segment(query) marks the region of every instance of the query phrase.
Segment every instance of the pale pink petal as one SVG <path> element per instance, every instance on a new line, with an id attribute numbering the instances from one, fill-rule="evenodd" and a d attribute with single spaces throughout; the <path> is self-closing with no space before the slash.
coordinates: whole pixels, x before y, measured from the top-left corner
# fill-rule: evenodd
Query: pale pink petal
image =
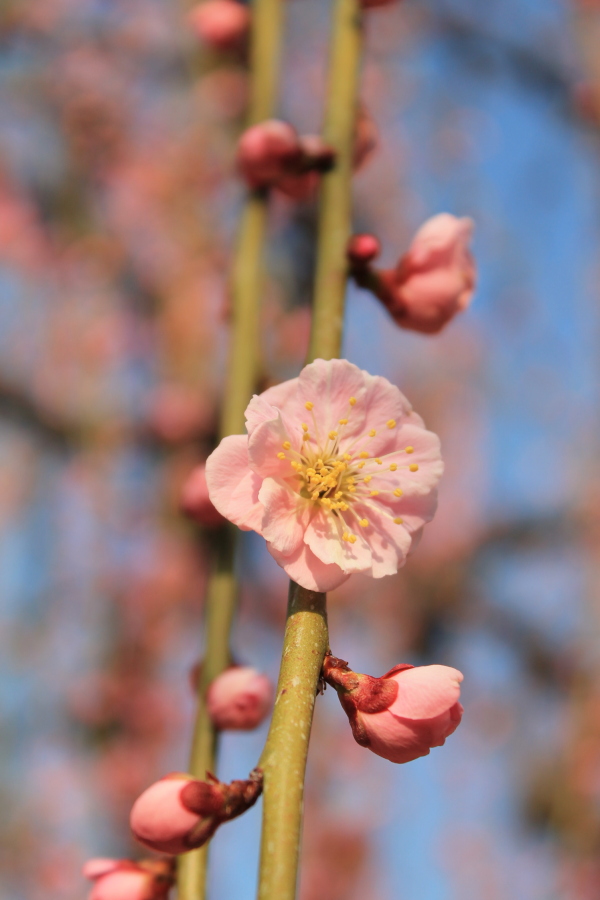
<path id="1" fill-rule="evenodd" d="M 344 520 L 319 510 L 312 518 L 307 526 L 304 538 L 305 543 L 319 560 L 326 564 L 334 564 L 347 574 L 361 572 L 370 572 L 371 566 L 371 551 L 365 538 L 353 517 L 346 515 Z M 346 532 L 355 534 L 357 538 L 356 542 L 343 541 L 342 536 Z"/>
<path id="2" fill-rule="evenodd" d="M 284 479 L 294 475 L 294 471 L 291 466 L 292 454 L 288 452 L 284 446 L 290 439 L 284 425 L 280 412 L 278 410 L 274 419 L 264 422 L 256 427 L 248 439 L 248 459 L 250 467 L 263 479 L 269 477 Z"/>
<path id="3" fill-rule="evenodd" d="M 245 411 L 245 419 L 248 435 L 252 434 L 255 428 L 267 421 L 271 421 L 277 417 L 277 411 L 265 396 L 266 392 L 260 395 L 254 395 Z"/>
<path id="4" fill-rule="evenodd" d="M 431 719 L 444 713 L 458 701 L 460 694 L 460 683 L 463 679 L 462 673 L 453 668 L 439 665 L 413 667 L 391 677 L 398 685 L 398 694 L 388 711 L 404 719 Z"/>
<path id="5" fill-rule="evenodd" d="M 120 866 L 121 862 L 120 860 L 112 858 L 94 858 L 87 861 L 84 865 L 82 871 L 83 876 L 89 879 L 95 879 L 116 869 Z"/>
<path id="6" fill-rule="evenodd" d="M 152 896 L 152 880 L 149 873 L 138 870 L 118 870 L 99 879 L 95 884 L 89 896 L 89 900 L 149 900 Z"/>
<path id="7" fill-rule="evenodd" d="M 260 532 L 263 510 L 258 500 L 258 494 L 262 481 L 249 467 L 248 458 L 248 439 L 242 435 L 235 435 L 224 438 L 206 461 L 206 477 L 210 498 L 217 510 L 226 518 L 244 530 L 254 529 Z"/>
<path id="8" fill-rule="evenodd" d="M 387 710 L 376 714 L 358 714 L 369 739 L 369 749 L 381 757 L 398 764 L 405 763 L 430 754 L 430 743 L 423 737 L 421 723 L 408 720 L 400 720 Z"/>
<path id="9" fill-rule="evenodd" d="M 336 565 L 326 565 L 314 555 L 308 547 L 304 544 L 294 553 L 289 556 L 285 556 L 273 548 L 271 544 L 267 542 L 267 548 L 275 560 L 284 570 L 291 579 L 308 590 L 323 592 L 330 591 L 344 583 L 350 577 Z"/>
<path id="10" fill-rule="evenodd" d="M 356 514 L 359 521 L 358 525 L 355 529 L 355 533 L 360 533 L 368 543 L 371 551 L 371 573 L 373 578 L 378 578 L 394 574 L 404 565 L 412 543 L 412 539 L 404 523 L 395 523 L 390 512 L 377 505 L 374 498 L 372 502 L 364 501 L 356 501 Z M 367 521 L 368 525 L 364 526 L 359 523 Z"/>
<path id="11" fill-rule="evenodd" d="M 411 409 L 409 402 L 397 387 L 384 378 L 364 373 L 366 391 L 364 397 L 360 401 L 360 407 L 364 406 L 366 423 L 364 440 L 355 445 L 355 452 L 365 450 L 374 456 L 380 456 L 397 449 L 401 424 L 410 421 L 412 425 L 416 420 L 408 420 L 407 416 Z M 345 428 L 340 443 L 343 452 L 347 443 L 347 433 Z M 372 429 L 377 433 L 373 437 L 368 434 Z"/>
<path id="12" fill-rule="evenodd" d="M 152 785 L 138 797 L 131 810 L 130 821 L 131 828 L 137 840 L 143 844 L 159 852 L 176 854 L 189 849 L 186 843 L 187 836 L 199 821 L 199 816 L 186 808 L 181 799 L 181 793 L 184 787 L 191 782 L 190 778 L 170 776 L 162 779 Z"/>
<path id="13" fill-rule="evenodd" d="M 348 424 L 344 426 L 344 438 L 355 436 L 363 432 L 365 427 L 365 408 L 363 400 L 366 392 L 365 381 L 366 373 L 347 361 L 338 359 L 326 361 L 318 359 L 311 364 L 305 367 L 299 376 L 298 393 L 301 404 L 313 403 L 313 410 L 304 413 L 306 422 L 312 431 L 312 419 L 310 412 L 314 415 L 321 437 L 324 441 L 329 431 L 339 430 L 339 419 L 348 418 Z M 356 404 L 352 407 L 349 402 L 351 397 L 356 399 Z"/>
<path id="14" fill-rule="evenodd" d="M 286 485 L 280 483 L 271 478 L 265 478 L 259 492 L 259 499 L 264 509 L 261 532 L 265 539 L 270 542 L 275 549 L 288 556 L 292 553 L 302 544 L 305 530 L 309 522 L 313 511 L 310 502 Z"/>

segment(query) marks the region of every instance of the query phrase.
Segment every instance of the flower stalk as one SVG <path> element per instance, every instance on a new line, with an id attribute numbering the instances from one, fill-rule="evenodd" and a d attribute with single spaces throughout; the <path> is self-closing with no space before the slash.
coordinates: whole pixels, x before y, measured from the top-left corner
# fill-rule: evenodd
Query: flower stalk
<path id="1" fill-rule="evenodd" d="M 305 772 L 314 706 L 323 660 L 328 647 L 326 611 L 326 594 L 313 592 L 291 582 L 279 680 L 272 722 L 260 765 L 264 772 L 264 800 L 258 900 L 296 900 Z M 361 8 L 358 0 L 336 0 L 334 15 L 323 139 L 335 149 L 336 163 L 323 177 L 320 196 L 316 274 L 311 335 L 307 364 L 317 358 L 332 359 L 340 356 L 345 296 L 348 271 L 346 248 L 351 232 L 351 191 L 352 159 L 357 107 L 358 77 L 362 44 Z"/>
<path id="2" fill-rule="evenodd" d="M 231 339 L 226 385 L 218 437 L 239 433 L 244 430 L 244 411 L 255 387 L 259 368 L 260 320 L 260 301 L 263 285 L 263 252 L 266 231 L 268 194 L 264 191 L 248 192 L 242 213 L 231 286 L 232 302 Z M 233 567 L 237 529 L 227 524 L 215 537 L 215 565 L 209 580 L 206 598 L 203 666 L 198 682 L 198 708 L 193 735 L 189 773 L 201 779 L 216 768 L 217 734 L 207 712 L 205 698 L 209 685 L 231 662 L 230 635 L 237 599 L 237 588 Z M 250 98 L 248 126 L 274 115 L 277 91 L 283 12 L 282 0 L 253 0 L 250 54 Z M 178 900 L 205 900 L 208 846 L 204 846 L 178 858 L 177 882 Z"/>

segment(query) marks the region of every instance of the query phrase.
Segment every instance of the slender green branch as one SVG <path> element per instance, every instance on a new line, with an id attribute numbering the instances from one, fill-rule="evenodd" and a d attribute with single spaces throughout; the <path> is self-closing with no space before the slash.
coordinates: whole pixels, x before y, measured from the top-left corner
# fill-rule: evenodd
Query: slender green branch
<path id="1" fill-rule="evenodd" d="M 230 356 L 220 426 L 220 437 L 244 432 L 244 412 L 255 386 L 258 374 L 260 305 L 263 283 L 263 250 L 265 242 L 268 197 L 265 192 L 255 191 L 248 194 L 242 214 L 232 280 L 232 317 Z M 194 730 L 189 772 L 202 779 L 208 771 L 214 771 L 218 737 L 206 712 L 205 697 L 211 681 L 230 664 L 230 635 L 237 599 L 237 587 L 233 571 L 236 529 L 226 526 L 216 538 L 215 566 L 207 587 L 203 665 L 198 686 L 198 709 Z M 282 0 L 254 0 L 250 61 L 251 94 L 248 125 L 273 115 L 278 83 L 277 78 L 282 26 Z M 178 900 L 204 900 L 206 893 L 207 846 L 178 857 Z"/>
<path id="2" fill-rule="evenodd" d="M 328 644 L 326 616 L 326 595 L 309 591 L 292 582 L 275 709 L 265 748 L 260 763 L 264 771 L 264 803 L 258 900 L 296 900 L 305 770 L 315 698 L 323 660 Z M 358 0 L 336 0 L 334 19 L 324 137 L 337 151 L 336 165 L 323 179 L 320 201 L 315 296 L 308 362 L 318 357 L 328 359 L 340 356 L 347 275 L 346 246 L 351 230 L 351 183 L 353 142 L 356 116 L 358 75 L 362 42 L 361 13 Z"/>
<path id="3" fill-rule="evenodd" d="M 301 831 L 304 776 L 317 685 L 328 644 L 325 594 L 308 591 L 291 581 L 283 653 L 276 696 L 276 702 L 267 742 L 259 763 L 264 773 L 264 801 L 259 900 L 292 900 L 296 897 L 297 864 Z"/>

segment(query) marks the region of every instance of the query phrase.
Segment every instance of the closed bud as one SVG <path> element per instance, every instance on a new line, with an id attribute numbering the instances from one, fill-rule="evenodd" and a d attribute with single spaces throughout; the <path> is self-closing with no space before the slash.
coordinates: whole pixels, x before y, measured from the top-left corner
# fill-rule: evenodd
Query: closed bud
<path id="1" fill-rule="evenodd" d="M 169 854 L 180 854 L 201 846 L 212 837 L 219 825 L 242 814 L 255 803 L 262 791 L 262 772 L 256 768 L 247 780 L 237 780 L 225 785 L 209 773 L 206 781 L 197 780 L 185 773 L 172 773 L 150 786 L 135 802 L 131 812 L 130 823 L 133 834 L 139 842 L 153 850 Z"/>
<path id="2" fill-rule="evenodd" d="M 237 161 L 240 172 L 251 188 L 261 188 L 273 186 L 281 179 L 297 168 L 302 157 L 302 152 L 299 137 L 292 126 L 280 120 L 270 119 L 249 128 L 243 133 L 238 144 Z"/>
<path id="3" fill-rule="evenodd" d="M 193 469 L 183 486 L 181 497 L 181 508 L 184 513 L 206 528 L 217 528 L 224 524 L 225 520 L 214 506 L 209 497 L 204 464 L 200 464 Z"/>
<path id="4" fill-rule="evenodd" d="M 348 243 L 347 253 L 350 264 L 360 266 L 371 262 L 379 256 L 381 248 L 378 239 L 374 236 L 370 234 L 359 234 L 353 236 Z"/>
<path id="5" fill-rule="evenodd" d="M 248 39 L 251 21 L 251 16 L 249 8 L 236 0 L 204 0 L 189 12 L 189 22 L 192 29 L 199 38 L 207 45 L 215 49 L 223 51 L 243 49 Z"/>
<path id="6" fill-rule="evenodd" d="M 349 719 L 355 740 L 378 755 L 395 763 L 404 763 L 429 754 L 431 748 L 444 745 L 446 738 L 454 732 L 461 720 L 463 708 L 458 701 L 463 675 L 456 669 L 438 665 L 415 667 L 408 665 L 397 665 L 379 679 L 349 670 L 346 662 L 328 655 L 323 663 L 323 679 L 336 689 L 341 703 Z"/>
<path id="7" fill-rule="evenodd" d="M 163 860 L 143 860 L 139 862 L 101 858 L 88 860 L 83 869 L 83 875 L 94 882 L 88 900 L 164 900 L 174 882 L 172 861 Z"/>
<path id="8" fill-rule="evenodd" d="M 209 687 L 206 698 L 208 713 L 215 727 L 220 730 L 249 730 L 258 726 L 270 712 L 273 696 L 273 687 L 268 677 L 251 667 L 239 666 L 232 666 L 215 678 Z"/>

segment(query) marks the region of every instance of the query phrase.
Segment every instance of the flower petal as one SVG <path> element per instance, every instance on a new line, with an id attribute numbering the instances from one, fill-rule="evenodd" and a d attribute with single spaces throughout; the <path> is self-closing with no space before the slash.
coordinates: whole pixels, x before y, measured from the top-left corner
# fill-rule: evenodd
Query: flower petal
<path id="1" fill-rule="evenodd" d="M 302 409 L 307 402 L 313 404 L 312 411 L 319 430 L 321 439 L 325 442 L 328 432 L 339 428 L 339 420 L 347 418 L 348 422 L 344 427 L 343 438 L 355 437 L 364 431 L 365 421 L 365 406 L 363 400 L 366 392 L 365 381 L 366 373 L 346 360 L 327 360 L 318 359 L 302 370 L 298 380 L 298 396 Z M 349 398 L 354 398 L 357 402 L 351 406 Z M 312 417 L 304 419 L 310 424 Z M 303 414 L 308 417 L 308 411 Z"/>
<path id="2" fill-rule="evenodd" d="M 304 543 L 292 554 L 285 556 L 275 549 L 271 544 L 267 542 L 267 548 L 275 560 L 284 570 L 291 579 L 306 589 L 321 592 L 326 592 L 334 589 L 346 581 L 350 575 L 345 573 L 336 565 L 327 565 L 317 558 Z"/>
<path id="3" fill-rule="evenodd" d="M 292 457 L 284 448 L 284 444 L 288 442 L 289 438 L 282 419 L 281 413 L 274 408 L 276 415 L 271 420 L 265 421 L 255 427 L 248 439 L 248 458 L 250 467 L 263 479 L 269 477 L 284 479 L 292 476 L 294 472 L 290 464 Z M 284 455 L 284 459 L 280 458 L 280 454 Z"/>
<path id="4" fill-rule="evenodd" d="M 244 530 L 254 529 L 260 533 L 263 514 L 263 508 L 257 498 L 262 480 L 249 468 L 248 453 L 248 439 L 243 434 L 225 437 L 206 461 L 206 477 L 210 498 L 217 510 L 226 518 Z"/>
<path id="5" fill-rule="evenodd" d="M 304 538 L 304 542 L 321 562 L 329 565 L 334 564 L 346 573 L 371 572 L 371 552 L 367 542 L 361 532 L 360 527 L 349 527 L 341 517 L 335 517 L 330 513 L 319 510 L 312 518 L 307 526 Z M 356 533 L 357 539 L 355 544 L 341 539 L 344 532 Z"/>
<path id="6" fill-rule="evenodd" d="M 460 683 L 463 679 L 462 673 L 453 668 L 441 665 L 418 666 L 401 672 L 391 677 L 398 683 L 398 693 L 388 712 L 404 719 L 432 719 L 446 712 L 458 701 L 460 694 Z"/>
<path id="7" fill-rule="evenodd" d="M 259 492 L 259 499 L 264 508 L 261 532 L 264 537 L 277 550 L 286 555 L 290 555 L 302 544 L 305 531 L 312 512 L 310 502 L 289 487 L 278 482 L 272 478 L 265 478 Z"/>

